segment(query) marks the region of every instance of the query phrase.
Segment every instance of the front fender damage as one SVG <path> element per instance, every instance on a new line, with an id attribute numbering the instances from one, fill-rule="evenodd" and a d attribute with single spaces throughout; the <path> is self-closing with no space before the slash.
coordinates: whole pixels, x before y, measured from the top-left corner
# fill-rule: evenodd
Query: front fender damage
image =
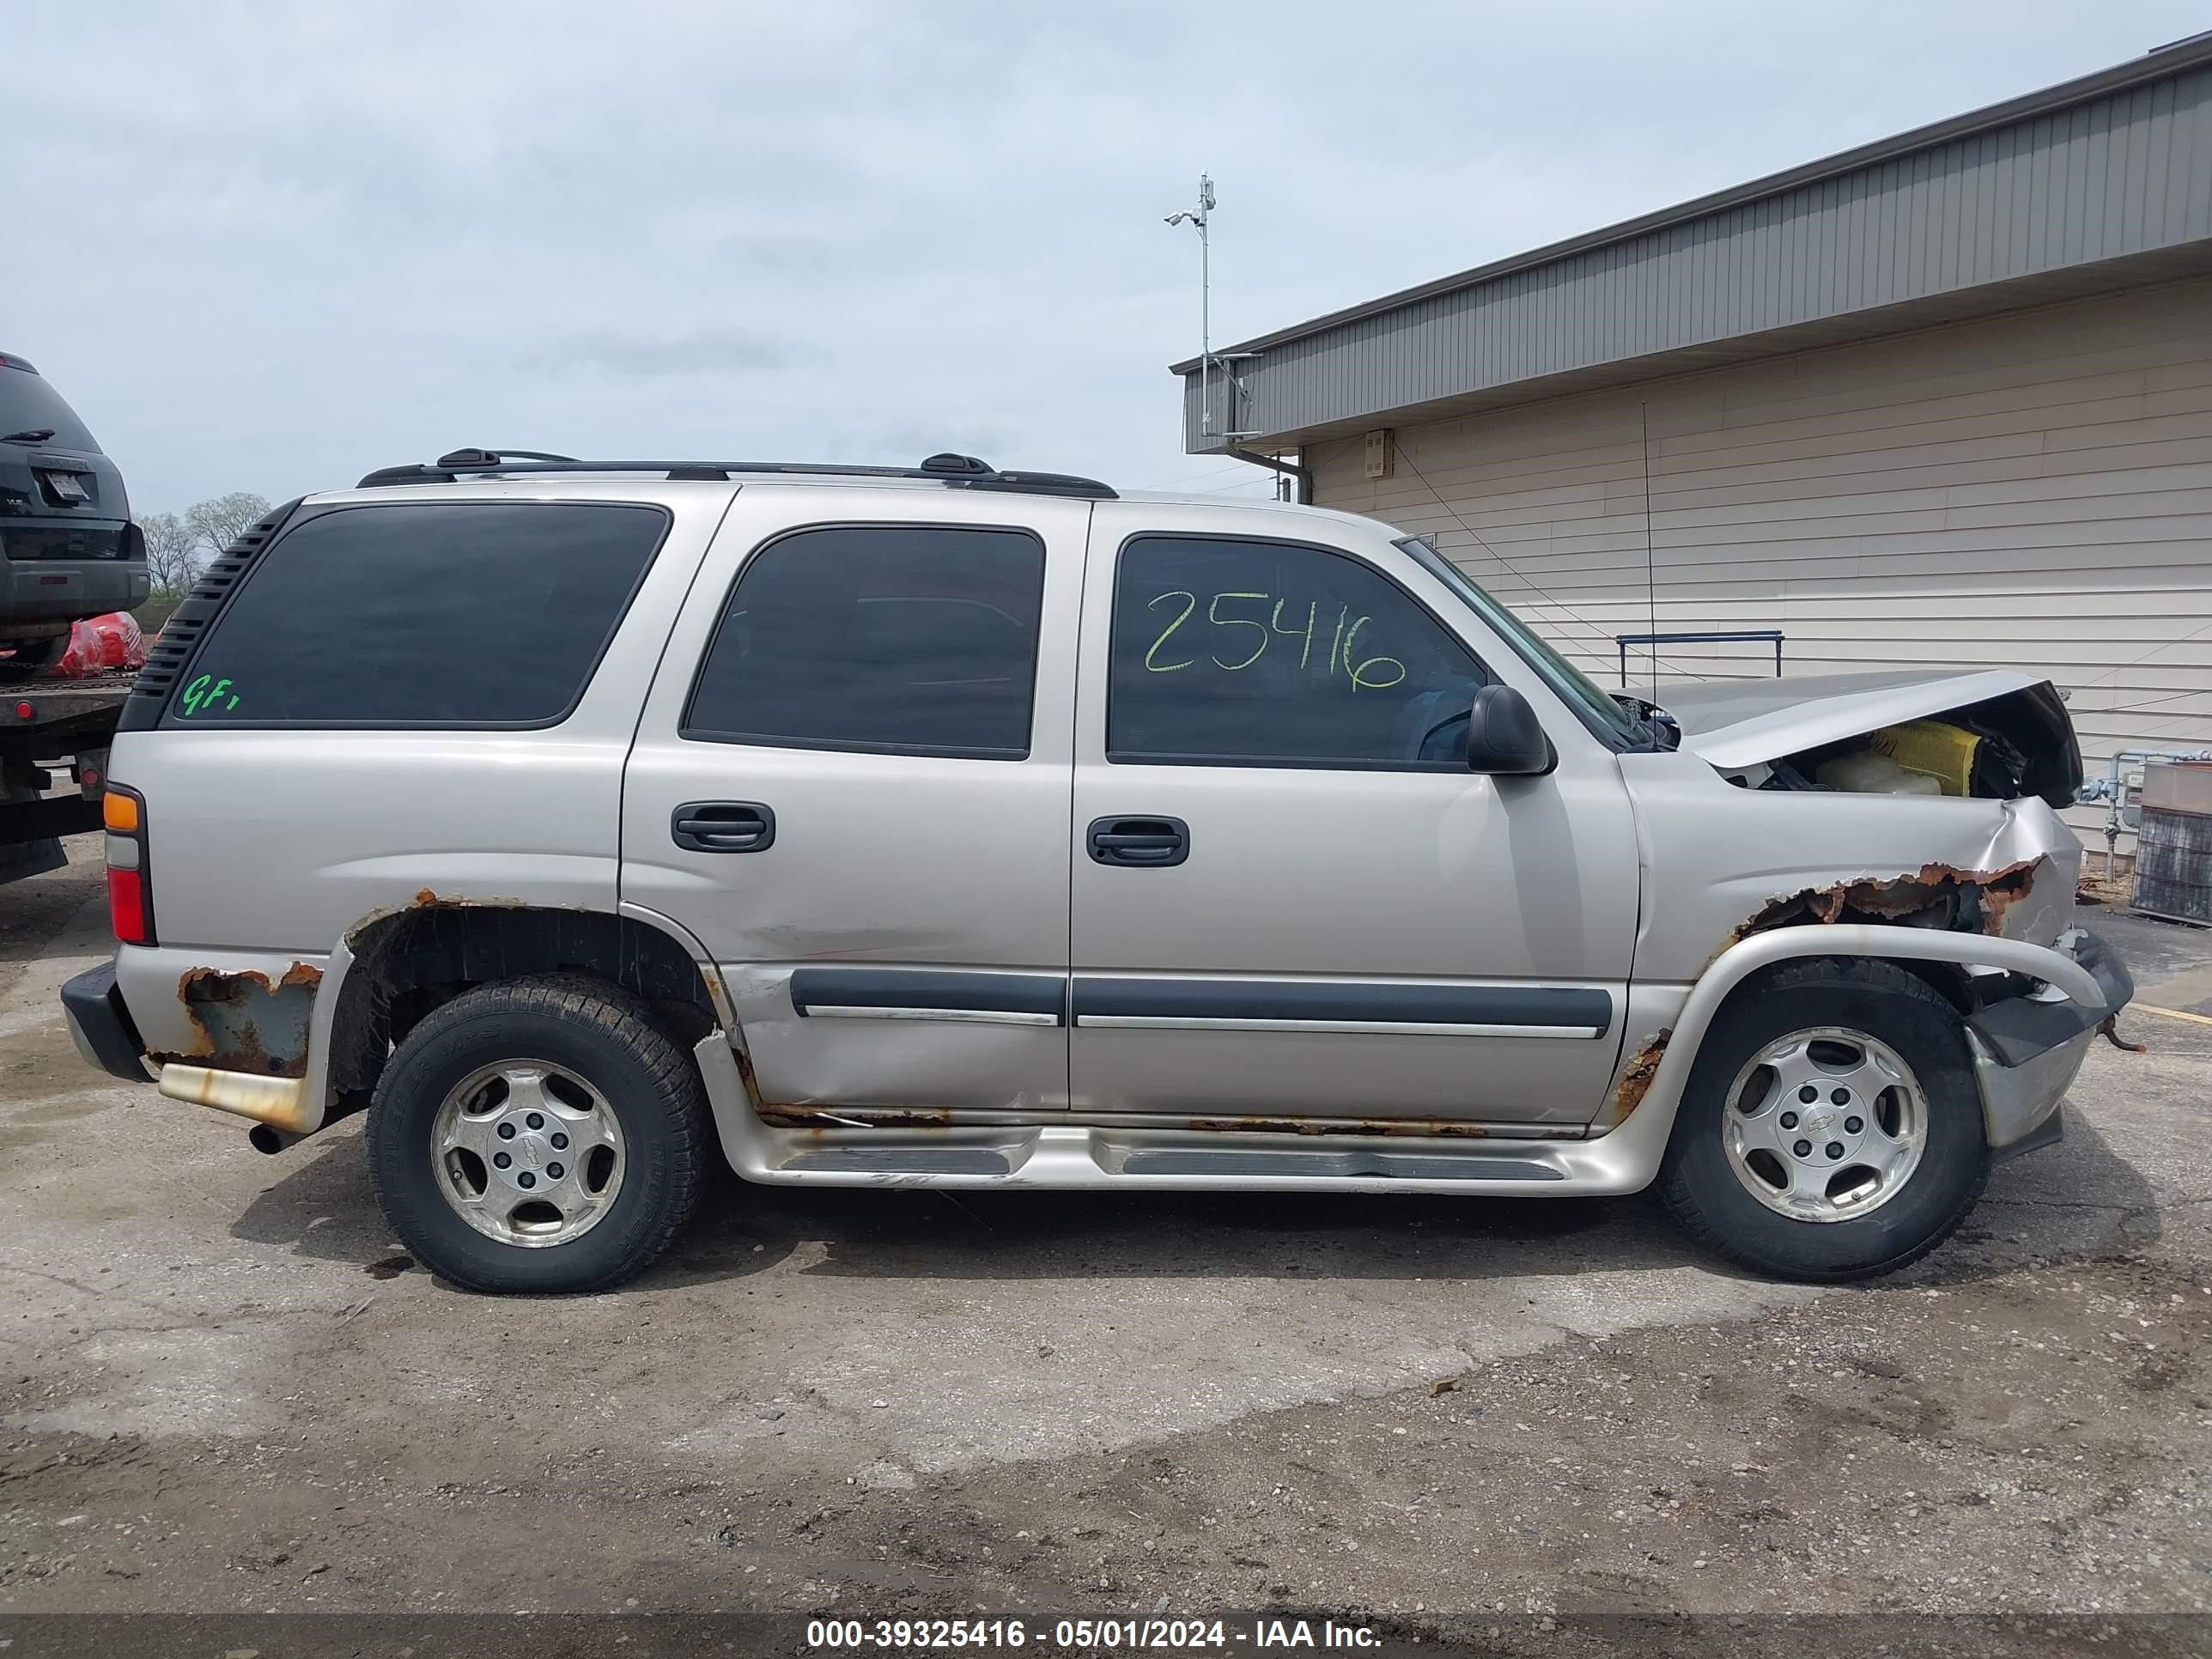
<path id="1" fill-rule="evenodd" d="M 1863 876 L 1776 896 L 1736 927 L 1722 944 L 1723 951 L 1745 939 L 1777 927 L 1850 921 L 1924 927 L 1996 935 L 2004 935 L 2007 912 L 2029 895 L 2050 859 L 2040 854 L 1985 870 L 1929 861 L 1916 871 L 1881 876 Z"/>
<path id="2" fill-rule="evenodd" d="M 1913 870 L 1886 875 L 1861 875 L 1775 895 L 1735 927 L 1718 944 L 1705 963 L 1708 970 L 1743 940 L 1782 928 L 1831 927 L 1854 923 L 1911 927 L 2002 936 L 2008 913 L 2033 893 L 2052 864 L 2047 854 L 1982 869 L 1931 860 Z M 1662 1026 L 1628 1050 L 1611 1098 L 1610 1126 L 1618 1127 L 1642 1105 L 1660 1068 L 1674 1030 Z"/>
<path id="3" fill-rule="evenodd" d="M 1974 971 L 1971 962 L 1940 972 L 1935 982 L 1960 1014 L 1991 1147 L 2020 1147 L 2056 1136 L 2049 1125 L 2090 1036 L 2099 1029 L 2112 1036 L 2114 1016 L 2133 994 L 2127 971 L 2100 939 L 2070 925 L 2076 867 L 2062 857 L 2041 853 L 1982 867 L 1936 860 L 1889 875 L 1861 875 L 1777 894 L 1728 933 L 1706 963 L 1709 973 L 1744 941 L 1784 930 L 1806 930 L 1804 955 L 1820 955 L 1818 936 L 1824 929 L 1867 926 L 1975 935 L 2045 945 L 2089 974 L 2104 1000 L 2095 1009 L 2079 1005 L 2027 972 Z M 1624 1124 L 1650 1095 L 1676 1031 L 1662 1026 L 1627 1052 L 1611 1099 L 1610 1128 Z M 1925 975 L 1930 963 L 1905 963 Z"/>

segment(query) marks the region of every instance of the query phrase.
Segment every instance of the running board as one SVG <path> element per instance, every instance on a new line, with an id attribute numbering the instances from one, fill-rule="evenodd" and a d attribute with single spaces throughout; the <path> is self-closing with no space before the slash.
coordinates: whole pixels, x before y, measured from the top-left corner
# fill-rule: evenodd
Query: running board
<path id="1" fill-rule="evenodd" d="M 1376 1178 L 1396 1181 L 1558 1181 L 1565 1178 L 1562 1170 L 1535 1160 L 1492 1156 L 1297 1149 L 1274 1150 L 1158 1147 L 1131 1150 L 1121 1160 L 1120 1176 L 1126 1180 L 1147 1176 L 1286 1177 L 1334 1180 Z M 783 1160 L 778 1169 L 792 1175 L 823 1174 L 932 1176 L 1009 1176 L 1014 1166 L 1006 1152 L 987 1147 L 859 1145 L 801 1152 Z"/>
<path id="2" fill-rule="evenodd" d="M 1527 1139 L 1490 1129 L 1447 1135 L 1304 1133 L 1098 1122 L 973 1121 L 789 1127 L 766 1123 L 755 1109 L 726 1038 L 717 1030 L 694 1046 L 725 1155 L 741 1178 L 769 1184 L 1063 1190 L 1315 1191 L 1555 1196 L 1633 1193 L 1648 1186 L 1658 1170 L 1670 1127 L 1664 1115 L 1638 1112 L 1620 1128 L 1589 1139 L 1558 1139 L 1559 1126 L 1531 1126 Z"/>
<path id="3" fill-rule="evenodd" d="M 1559 1181 L 1565 1178 L 1563 1171 L 1538 1160 L 1475 1155 L 1336 1151 L 1160 1148 L 1131 1152 L 1122 1163 L 1126 1175 L 1191 1175 L 1319 1176 L 1335 1179 L 1380 1177 L 1399 1180 Z"/>
<path id="4" fill-rule="evenodd" d="M 792 1172 L 895 1173 L 910 1175 L 1006 1175 L 1011 1165 L 1004 1153 L 991 1149 L 951 1146 L 907 1147 L 875 1145 L 818 1149 L 800 1152 L 785 1160 L 781 1168 Z"/>

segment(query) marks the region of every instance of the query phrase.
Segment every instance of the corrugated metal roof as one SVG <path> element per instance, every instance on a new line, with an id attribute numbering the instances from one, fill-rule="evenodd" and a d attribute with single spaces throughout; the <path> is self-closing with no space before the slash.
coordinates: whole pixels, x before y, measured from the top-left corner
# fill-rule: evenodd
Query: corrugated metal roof
<path id="1" fill-rule="evenodd" d="M 1711 362 L 1748 354 L 1713 350 L 1719 344 L 1878 312 L 1899 326 L 1990 307 L 1942 300 L 2012 283 L 2021 305 L 2095 284 L 2054 280 L 2109 261 L 2164 255 L 2212 240 L 2212 36 L 2207 34 L 2100 72 L 1678 206 L 1224 348 L 1262 354 L 1237 366 L 1243 387 L 1232 409 L 1216 374 L 1214 426 L 1291 438 L 1429 405 L 1499 402 L 1498 389 L 1546 381 L 1537 396 L 1568 388 L 1559 378 L 1702 348 Z M 1185 378 L 1186 448 L 1224 447 L 1199 435 L 1197 359 L 1174 365 Z M 1699 365 L 1670 361 L 1654 374 Z"/>

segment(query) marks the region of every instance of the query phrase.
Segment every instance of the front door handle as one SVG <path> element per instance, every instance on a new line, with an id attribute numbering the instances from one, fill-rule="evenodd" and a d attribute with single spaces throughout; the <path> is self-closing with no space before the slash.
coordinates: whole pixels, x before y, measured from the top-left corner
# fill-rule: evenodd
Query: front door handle
<path id="1" fill-rule="evenodd" d="M 1088 828 L 1087 846 L 1093 860 L 1108 865 L 1142 867 L 1164 867 L 1184 863 L 1189 850 L 1188 826 L 1179 818 L 1155 817 L 1117 817 L 1096 819 Z"/>
<path id="2" fill-rule="evenodd" d="M 720 801 L 694 801 L 676 806 L 672 816 L 672 836 L 676 845 L 688 850 L 708 853 L 744 853 L 763 850 L 773 844 L 775 830 L 775 814 L 768 805 L 755 802 Z"/>

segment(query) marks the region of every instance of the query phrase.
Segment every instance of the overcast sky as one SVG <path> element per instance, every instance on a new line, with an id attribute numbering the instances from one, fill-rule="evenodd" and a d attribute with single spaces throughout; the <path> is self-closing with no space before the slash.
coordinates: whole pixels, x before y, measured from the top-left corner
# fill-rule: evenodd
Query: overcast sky
<path id="1" fill-rule="evenodd" d="M 614 455 L 914 461 L 941 447 L 1123 483 L 1265 491 L 1256 469 L 1180 453 L 1170 362 L 1197 349 L 1196 239 L 1160 222 L 1215 175 L 1215 340 L 1220 344 L 2125 60 L 2212 21 L 2195 0 L 1891 3 L 762 3 L 225 5 L 9 7 L 0 181 L 0 347 L 37 362 L 118 460 L 141 513 L 243 487 L 277 499 L 468 443 Z"/>

